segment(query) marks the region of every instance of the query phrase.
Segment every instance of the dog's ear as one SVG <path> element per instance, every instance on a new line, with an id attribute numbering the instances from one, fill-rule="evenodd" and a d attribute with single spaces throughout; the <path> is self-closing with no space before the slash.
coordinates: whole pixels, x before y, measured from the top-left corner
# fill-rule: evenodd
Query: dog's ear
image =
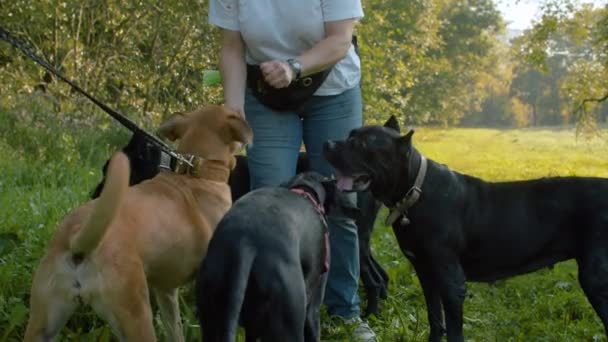
<path id="1" fill-rule="evenodd" d="M 399 124 L 397 118 L 393 115 L 391 115 L 389 119 L 385 122 L 384 127 L 392 129 L 398 132 L 400 132 L 400 129 Z"/>
<path id="2" fill-rule="evenodd" d="M 253 133 L 251 128 L 244 118 L 240 115 L 235 112 L 230 114 L 227 118 L 226 124 L 224 128 L 221 133 L 222 139 L 227 143 L 231 142 L 236 141 L 246 144 L 250 143 L 253 137 Z"/>
<path id="3" fill-rule="evenodd" d="M 407 156 L 409 156 L 409 154 L 412 148 L 412 137 L 414 133 L 414 130 L 409 130 L 404 136 L 400 136 L 397 140 L 397 146 L 399 150 Z"/>
<path id="4" fill-rule="evenodd" d="M 174 113 L 166 120 L 162 123 L 157 131 L 159 136 L 169 139 L 170 141 L 174 141 L 182 137 L 187 129 L 188 121 L 188 117 L 181 113 Z"/>
<path id="5" fill-rule="evenodd" d="M 411 129 L 405 135 L 400 137 L 399 139 L 400 143 L 406 144 L 407 145 L 411 145 L 412 139 L 413 133 L 414 135 L 414 131 L 415 130 Z"/>

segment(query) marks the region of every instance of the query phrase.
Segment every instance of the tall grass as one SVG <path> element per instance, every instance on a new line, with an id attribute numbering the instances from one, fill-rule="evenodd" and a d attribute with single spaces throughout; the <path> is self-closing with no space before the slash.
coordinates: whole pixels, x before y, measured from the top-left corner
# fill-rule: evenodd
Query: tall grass
<path id="1" fill-rule="evenodd" d="M 101 176 L 101 166 L 113 150 L 122 146 L 128 139 L 128 133 L 117 125 L 100 119 L 93 129 L 89 123 L 77 123 L 43 114 L 44 103 L 38 106 L 35 102 L 11 111 L 0 108 L 0 342 L 21 340 L 28 313 L 28 297 L 32 274 L 57 224 L 70 209 L 85 201 Z M 490 284 L 468 284 L 469 294 L 465 302 L 465 335 L 468 341 L 582 341 L 605 340 L 603 329 L 577 283 L 575 264 L 571 261 L 558 264 L 554 268 Z M 420 128 L 414 135 L 414 143 L 426 156 L 459 171 L 477 176 L 490 181 L 524 179 L 547 176 L 570 175 L 608 177 L 608 142 L 601 138 L 576 138 L 573 129 L 492 130 L 488 129 L 434 129 Z M 398 248 L 391 230 L 383 226 L 381 217 L 377 222 L 373 240 L 374 251 L 391 276 L 389 298 L 383 304 L 380 317 L 370 317 L 370 322 L 382 341 L 425 341 L 428 335 L 428 326 L 422 290 L 413 270 Z M 59 340 L 98 341 L 113 341 L 108 326 L 88 309 L 80 309 L 68 323 Z M 194 313 L 191 286 L 182 291 L 181 307 L 188 341 L 197 341 L 199 337 Z M 323 340 L 334 341 L 349 340 L 344 328 L 327 319 L 323 319 Z M 155 318 L 160 336 L 164 336 L 157 314 Z"/>

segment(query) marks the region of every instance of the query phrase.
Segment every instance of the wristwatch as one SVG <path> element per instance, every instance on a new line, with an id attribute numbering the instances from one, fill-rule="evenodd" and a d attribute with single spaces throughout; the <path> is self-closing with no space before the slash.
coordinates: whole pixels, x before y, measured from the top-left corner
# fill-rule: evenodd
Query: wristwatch
<path id="1" fill-rule="evenodd" d="M 296 59 L 289 59 L 286 61 L 292 70 L 295 77 L 294 76 L 294 81 L 299 79 L 301 75 L 302 67 L 300 62 Z"/>

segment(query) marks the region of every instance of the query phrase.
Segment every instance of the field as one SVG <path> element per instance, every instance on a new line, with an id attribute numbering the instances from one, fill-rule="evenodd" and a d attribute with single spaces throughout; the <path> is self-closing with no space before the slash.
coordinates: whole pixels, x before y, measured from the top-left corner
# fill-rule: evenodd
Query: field
<path id="1" fill-rule="evenodd" d="M 57 223 L 69 210 L 85 200 L 100 177 L 101 166 L 111 151 L 127 141 L 127 134 L 115 124 L 89 129 L 44 116 L 40 118 L 13 113 L 0 112 L 0 342 L 21 340 L 28 313 L 28 296 L 32 273 Z M 493 181 L 523 179 L 547 176 L 595 176 L 608 177 L 608 140 L 604 137 L 577 137 L 573 128 L 509 130 L 419 128 L 414 135 L 414 143 L 427 157 L 448 165 L 453 169 Z M 468 341 L 605 341 L 602 325 L 578 286 L 575 262 L 560 263 L 553 268 L 491 284 L 469 284 L 468 296 L 465 302 L 465 335 Z M 373 248 L 380 261 L 387 269 L 391 278 L 389 297 L 383 304 L 380 317 L 371 317 L 370 323 L 382 341 L 426 341 L 428 328 L 422 291 L 414 272 L 397 247 L 391 230 L 383 226 L 380 216 L 373 240 Z M 81 309 L 69 322 L 58 341 L 112 341 L 109 328 L 89 310 Z M 193 309 L 193 296 L 188 286 L 182 293 L 181 308 L 189 341 L 197 341 L 199 334 Z M 348 340 L 347 333 L 340 327 L 324 319 L 323 339 L 329 341 Z M 158 331 L 162 337 L 162 329 L 158 323 Z"/>

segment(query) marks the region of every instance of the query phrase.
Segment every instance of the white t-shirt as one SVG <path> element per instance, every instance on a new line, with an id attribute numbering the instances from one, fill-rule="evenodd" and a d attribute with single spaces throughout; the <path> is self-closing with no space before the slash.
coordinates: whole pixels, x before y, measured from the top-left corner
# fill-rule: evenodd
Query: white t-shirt
<path id="1" fill-rule="evenodd" d="M 209 22 L 222 28 L 240 32 L 246 45 L 246 62 L 250 64 L 257 64 L 274 59 L 284 60 L 295 57 L 309 49 L 325 37 L 324 22 L 351 19 L 356 19 L 364 17 L 360 0 L 209 0 Z M 348 54 L 335 65 L 323 84 L 314 95 L 335 95 L 358 85 L 360 80 L 360 61 L 351 44 Z"/>

